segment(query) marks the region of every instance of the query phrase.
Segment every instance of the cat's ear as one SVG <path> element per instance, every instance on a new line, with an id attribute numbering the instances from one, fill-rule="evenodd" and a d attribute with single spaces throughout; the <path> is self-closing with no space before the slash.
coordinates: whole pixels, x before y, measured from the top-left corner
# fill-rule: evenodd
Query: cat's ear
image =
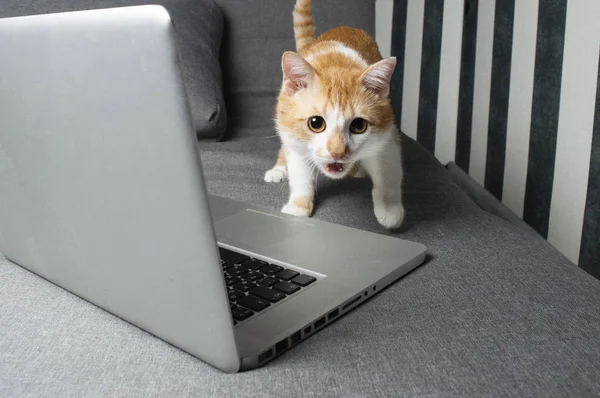
<path id="1" fill-rule="evenodd" d="M 397 63 L 396 57 L 391 57 L 382 60 L 372 65 L 361 75 L 360 80 L 363 85 L 377 94 L 380 98 L 384 98 L 389 95 L 391 79 Z"/>
<path id="2" fill-rule="evenodd" d="M 282 65 L 284 85 L 286 93 L 291 96 L 292 95 L 301 89 L 306 88 L 311 83 L 314 78 L 315 72 L 311 65 L 299 55 L 296 53 L 288 51 L 283 54 L 282 59 Z"/>

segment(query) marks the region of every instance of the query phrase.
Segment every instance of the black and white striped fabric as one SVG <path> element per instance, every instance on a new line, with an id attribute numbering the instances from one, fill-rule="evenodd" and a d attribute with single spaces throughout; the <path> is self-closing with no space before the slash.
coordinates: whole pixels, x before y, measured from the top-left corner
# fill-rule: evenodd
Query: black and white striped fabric
<path id="1" fill-rule="evenodd" d="M 598 86 L 600 79 L 600 0 L 394 0 L 390 52 L 401 60 L 394 76 L 393 99 L 403 132 L 416 139 L 438 157 L 443 164 L 454 162 L 536 230 L 572 261 L 600 278 L 600 92 Z"/>

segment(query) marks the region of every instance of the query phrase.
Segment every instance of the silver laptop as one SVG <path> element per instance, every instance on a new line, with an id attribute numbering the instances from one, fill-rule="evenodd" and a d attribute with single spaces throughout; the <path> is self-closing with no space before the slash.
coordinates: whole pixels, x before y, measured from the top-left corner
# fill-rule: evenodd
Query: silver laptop
<path id="1" fill-rule="evenodd" d="M 0 24 L 0 252 L 17 264 L 227 373 L 260 367 L 350 311 L 425 261 L 424 245 L 328 223 L 285 215 L 278 211 L 212 196 L 207 192 L 185 90 L 181 78 L 174 33 L 168 13 L 158 5 L 3 19 Z"/>

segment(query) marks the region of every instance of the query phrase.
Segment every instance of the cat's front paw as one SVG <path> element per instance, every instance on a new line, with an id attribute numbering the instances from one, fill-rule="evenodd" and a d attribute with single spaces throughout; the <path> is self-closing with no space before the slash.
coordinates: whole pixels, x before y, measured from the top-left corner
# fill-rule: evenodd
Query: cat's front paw
<path id="1" fill-rule="evenodd" d="M 375 204 L 374 209 L 375 214 L 378 221 L 382 226 L 388 229 L 392 229 L 400 227 L 400 226 L 404 220 L 405 214 L 405 210 L 402 204 L 397 202 L 392 204 L 388 204 L 381 202 Z"/>
<path id="2" fill-rule="evenodd" d="M 276 166 L 266 172 L 264 177 L 264 181 L 267 182 L 279 183 L 286 180 L 287 176 L 287 168 L 284 166 Z"/>
<path id="3" fill-rule="evenodd" d="M 288 214 L 303 217 L 310 217 L 313 209 L 313 203 L 312 199 L 308 198 L 299 198 L 297 199 L 291 200 L 282 208 L 282 212 Z"/>
<path id="4" fill-rule="evenodd" d="M 293 204 L 287 204 L 280 210 L 284 213 L 296 216 L 305 217 L 309 217 L 310 215 L 307 210 L 301 207 L 299 207 Z"/>

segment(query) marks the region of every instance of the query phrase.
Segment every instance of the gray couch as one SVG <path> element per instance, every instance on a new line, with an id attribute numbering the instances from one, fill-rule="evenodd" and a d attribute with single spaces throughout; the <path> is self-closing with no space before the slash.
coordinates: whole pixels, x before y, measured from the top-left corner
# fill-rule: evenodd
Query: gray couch
<path id="1" fill-rule="evenodd" d="M 427 244 L 429 256 L 425 264 L 346 316 L 259 370 L 229 376 L 7 261 L 0 259 L 0 396 L 329 396 L 591 396 L 600 394 L 600 282 L 572 264 L 534 232 L 483 210 L 451 179 L 447 169 L 413 140 L 403 137 L 406 177 L 404 189 L 408 223 L 396 236 Z M 224 74 L 228 134 L 222 142 L 200 141 L 202 162 L 211 193 L 278 208 L 286 201 L 287 187 L 263 183 L 262 175 L 274 162 L 278 145 L 272 125 L 272 108 L 280 79 L 279 60 L 282 51 L 293 48 L 290 11 L 294 1 L 270 0 L 220 0 L 226 23 L 221 62 Z M 361 180 L 335 182 L 319 179 L 316 218 L 385 234 L 372 214 L 369 181 Z M 318 31 L 344 23 L 374 31 L 374 0 L 328 0 L 315 2 Z"/>

